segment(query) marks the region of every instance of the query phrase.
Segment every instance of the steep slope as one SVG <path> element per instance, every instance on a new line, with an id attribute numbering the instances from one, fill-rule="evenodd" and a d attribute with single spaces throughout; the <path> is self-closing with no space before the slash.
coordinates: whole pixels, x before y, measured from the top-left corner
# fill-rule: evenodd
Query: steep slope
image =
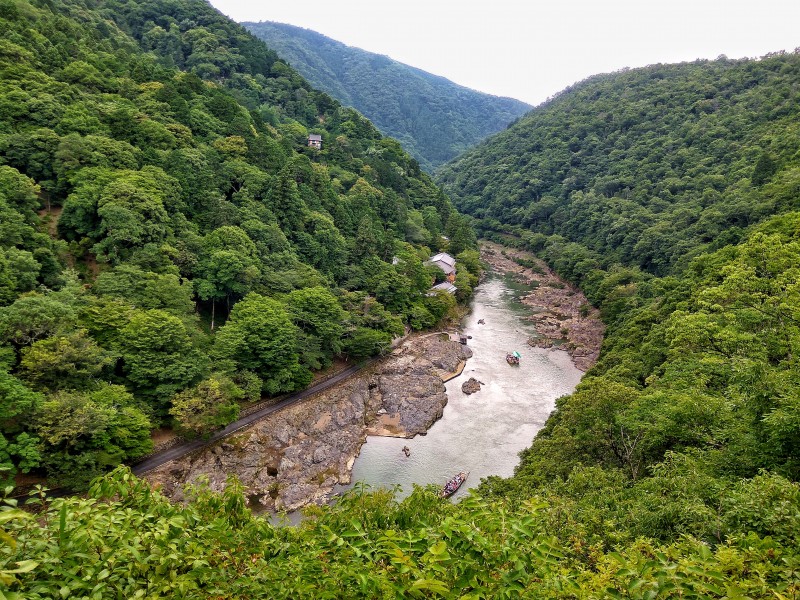
<path id="1" fill-rule="evenodd" d="M 562 505 L 592 534 L 605 538 L 607 524 L 624 522 L 626 540 L 642 536 L 668 541 L 687 534 L 718 544 L 728 532 L 715 515 L 744 487 L 763 499 L 785 484 L 796 504 L 800 471 L 800 368 L 800 128 L 800 54 L 779 54 L 758 59 L 655 66 L 595 77 L 575 86 L 444 168 L 439 179 L 463 209 L 477 217 L 485 235 L 534 251 L 582 289 L 609 325 L 599 361 L 570 397 L 562 398 L 511 479 L 486 481 L 482 489 L 487 496 L 527 498 L 536 493 Z M 763 532 L 777 535 L 782 508 L 767 502 Z"/>
<path id="2" fill-rule="evenodd" d="M 447 200 L 394 141 L 383 139 L 369 122 L 309 86 L 265 47 L 200 1 L 0 0 L 0 368 L 0 460 L 4 469 L 45 469 L 54 477 L 73 484 L 148 451 L 150 424 L 169 415 L 191 433 L 229 421 L 242 394 L 273 393 L 303 385 L 310 371 L 341 351 L 355 358 L 378 350 L 407 323 L 418 327 L 448 309 L 448 298 L 420 295 L 429 282 L 421 243 L 469 247 L 469 230 Z M 277 527 L 249 513 L 241 487 L 232 480 L 223 496 L 198 488 L 186 505 L 174 505 L 121 468 L 92 485 L 86 496 L 54 499 L 36 491 L 36 518 L 7 501 L 0 514 L 0 595 L 9 598 L 394 598 L 418 597 L 643 598 L 796 598 L 798 591 L 800 513 L 798 409 L 800 214 L 786 212 L 736 235 L 745 242 L 696 259 L 683 277 L 656 278 L 632 268 L 597 266 L 614 260 L 563 239 L 489 221 L 483 225 L 542 252 L 589 291 L 612 325 L 601 363 L 573 397 L 564 398 L 513 480 L 488 482 L 488 498 L 470 497 L 454 506 L 425 489 L 396 504 L 390 491 L 354 492 L 334 507 L 318 507 L 297 527 Z M 796 165 L 789 122 L 752 178 L 779 213 L 798 197 L 789 177 Z M 323 138 L 322 152 L 306 147 L 309 129 Z M 209 328 L 215 305 L 221 326 Z"/>
<path id="3" fill-rule="evenodd" d="M 743 229 L 769 215 L 797 205 L 792 191 L 797 175 L 800 56 L 787 54 L 742 61 L 722 60 L 670 65 L 661 65 L 593 77 L 565 91 L 509 128 L 443 168 L 438 179 L 465 212 L 547 234 L 558 234 L 571 241 L 577 241 L 607 259 L 637 266 L 656 274 L 667 274 L 697 253 L 738 239 Z"/>
<path id="4" fill-rule="evenodd" d="M 446 79 L 398 62 L 387 57 L 351 47 L 310 30 L 275 22 L 242 23 L 249 30 L 285 59 L 316 87 L 327 92 L 344 104 L 355 108 L 372 121 L 384 134 L 399 140 L 405 149 L 418 160 L 423 168 L 430 172 L 489 135 L 499 131 L 532 107 L 522 102 L 482 93 L 457 85 Z"/>
<path id="5" fill-rule="evenodd" d="M 82 486 L 95 474 L 149 452 L 151 427 L 170 423 L 188 435 L 201 435 L 236 418 L 240 401 L 300 389 L 335 358 L 358 358 L 382 352 L 406 327 L 431 327 L 456 302 L 452 298 L 426 297 L 433 274 L 422 264 L 433 248 L 459 253 L 474 244 L 474 234 L 415 161 L 359 114 L 313 88 L 254 37 L 201 1 L 84 2 L 80 0 L 19 2 L 2 3 L 3 36 L 0 45 L 0 367 L 2 461 L 11 477 L 16 469 L 45 471 L 55 481 Z M 309 131 L 322 138 L 322 149 L 308 147 Z M 468 295 L 471 277 L 465 269 L 459 293 Z"/>

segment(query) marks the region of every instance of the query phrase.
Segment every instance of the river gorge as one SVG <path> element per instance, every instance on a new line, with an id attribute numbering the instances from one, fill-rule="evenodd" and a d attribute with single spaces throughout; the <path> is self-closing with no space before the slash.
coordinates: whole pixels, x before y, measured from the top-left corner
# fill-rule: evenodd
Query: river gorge
<path id="1" fill-rule="evenodd" d="M 529 347 L 526 342 L 535 332 L 533 323 L 523 320 L 525 308 L 520 304 L 519 295 L 525 288 L 507 276 L 492 274 L 477 288 L 472 311 L 464 325 L 463 333 L 471 337 L 468 341 L 473 354 L 462 374 L 446 383 L 448 402 L 441 418 L 424 435 L 409 439 L 369 436 L 353 468 L 353 479 L 374 486 L 401 486 L 400 498 L 411 492 L 414 484 L 442 484 L 457 472 L 470 471 L 468 480 L 454 497 L 462 496 L 469 487 L 476 486 L 482 478 L 490 475 L 509 476 L 518 462 L 518 452 L 528 446 L 553 409 L 556 398 L 572 391 L 582 375 L 565 352 Z M 482 384 L 480 391 L 468 395 L 462 391 L 462 384 L 472 377 Z M 519 365 L 511 366 L 505 360 L 506 352 L 519 351 L 522 357 Z M 404 445 L 411 451 L 408 457 L 401 451 Z"/>
<path id="2" fill-rule="evenodd" d="M 244 431 L 149 473 L 147 478 L 175 500 L 184 498 L 184 484 L 205 477 L 212 489 L 222 489 L 230 473 L 240 478 L 255 509 L 275 511 L 294 510 L 307 504 L 323 502 L 359 481 L 374 487 L 398 487 L 398 498 L 410 494 L 414 485 L 441 484 L 458 471 L 470 471 L 470 477 L 455 498 L 490 475 L 509 476 L 518 462 L 518 452 L 528 446 L 553 409 L 557 398 L 573 391 L 584 371 L 596 360 L 603 331 L 601 321 L 580 293 L 557 278 L 529 255 L 491 244 L 482 245 L 482 259 L 491 267 L 476 291 L 469 314 L 462 323 L 460 332 L 468 337 L 466 346 L 459 343 L 454 332 L 413 335 L 375 366 L 326 391 L 272 415 Z M 508 365 L 505 355 L 516 350 L 522 357 L 519 365 Z M 467 395 L 461 386 L 470 379 L 478 391 Z"/>

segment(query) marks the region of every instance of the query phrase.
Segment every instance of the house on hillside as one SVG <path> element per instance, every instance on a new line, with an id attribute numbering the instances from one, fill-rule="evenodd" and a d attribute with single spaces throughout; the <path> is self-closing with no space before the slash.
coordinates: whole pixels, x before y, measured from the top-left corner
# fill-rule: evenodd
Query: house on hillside
<path id="1" fill-rule="evenodd" d="M 435 296 L 437 291 L 444 291 L 449 294 L 454 295 L 458 288 L 450 282 L 443 282 L 436 285 L 431 288 L 427 295 L 430 296 Z"/>
<path id="2" fill-rule="evenodd" d="M 434 265 L 441 269 L 445 274 L 448 281 L 452 283 L 455 279 L 456 271 L 455 265 L 457 260 L 447 253 L 442 252 L 437 254 L 429 259 L 425 264 Z"/>
<path id="3" fill-rule="evenodd" d="M 308 139 L 308 147 L 312 147 L 321 150 L 322 144 L 322 136 L 318 134 L 309 134 Z"/>

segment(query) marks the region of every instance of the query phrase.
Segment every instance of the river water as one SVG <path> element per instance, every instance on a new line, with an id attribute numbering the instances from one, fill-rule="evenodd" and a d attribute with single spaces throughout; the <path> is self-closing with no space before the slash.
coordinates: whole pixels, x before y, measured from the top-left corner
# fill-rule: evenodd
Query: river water
<path id="1" fill-rule="evenodd" d="M 528 347 L 526 342 L 535 332 L 531 323 L 521 319 L 532 312 L 519 299 L 532 288 L 517 283 L 509 276 L 491 274 L 477 287 L 471 312 L 463 324 L 463 332 L 473 338 L 468 341 L 474 355 L 467 362 L 463 373 L 446 384 L 449 399 L 442 418 L 431 427 L 426 435 L 409 439 L 369 436 L 353 467 L 353 482 L 361 481 L 372 487 L 400 487 L 398 499 L 411 494 L 414 485 L 442 484 L 459 471 L 470 471 L 469 478 L 453 499 L 463 496 L 468 488 L 477 486 L 481 479 L 490 475 L 510 476 L 519 461 L 518 453 L 529 445 L 553 409 L 557 398 L 573 391 L 582 375 L 566 352 Z M 479 392 L 468 396 L 461 391 L 462 384 L 472 376 L 484 384 Z M 509 366 L 505 360 L 506 352 L 519 351 L 522 356 L 519 366 Z M 401 451 L 407 445 L 411 451 L 409 458 Z"/>

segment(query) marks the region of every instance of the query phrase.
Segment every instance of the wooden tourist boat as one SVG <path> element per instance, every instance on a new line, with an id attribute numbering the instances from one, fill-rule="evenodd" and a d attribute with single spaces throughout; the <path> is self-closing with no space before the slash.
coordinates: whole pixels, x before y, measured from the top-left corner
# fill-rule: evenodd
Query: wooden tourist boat
<path id="1" fill-rule="evenodd" d="M 446 483 L 442 490 L 440 491 L 439 496 L 443 498 L 448 498 L 456 492 L 466 480 L 470 472 L 460 472 Z"/>

